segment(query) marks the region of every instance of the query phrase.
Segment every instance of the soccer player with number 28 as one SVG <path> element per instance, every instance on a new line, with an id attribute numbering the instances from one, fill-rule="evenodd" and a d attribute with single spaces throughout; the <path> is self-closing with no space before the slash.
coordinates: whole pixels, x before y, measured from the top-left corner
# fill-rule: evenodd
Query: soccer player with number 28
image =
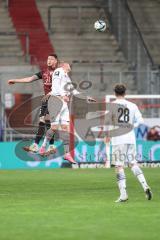
<path id="1" fill-rule="evenodd" d="M 129 132 L 125 134 L 118 136 L 113 137 L 111 138 L 112 150 L 112 164 L 115 165 L 118 185 L 120 193 L 120 197 L 118 198 L 116 202 L 124 202 L 128 200 L 128 195 L 126 189 L 126 178 L 125 174 L 124 169 L 125 162 L 130 166 L 133 173 L 137 178 L 141 185 L 144 190 L 147 199 L 150 200 L 152 199 L 152 193 L 147 183 L 143 173 L 139 166 L 138 165 L 136 159 L 136 140 L 135 135 L 134 128 L 138 127 L 139 124 L 143 123 L 143 119 L 141 113 L 138 108 L 137 105 L 125 99 L 125 95 L 126 89 L 125 85 L 121 84 L 117 84 L 114 89 L 115 93 L 116 99 L 114 103 L 124 106 L 124 109 L 120 107 L 120 111 L 118 110 L 119 115 L 118 117 L 118 121 L 119 121 L 131 124 L 131 125 L 135 127 Z"/>

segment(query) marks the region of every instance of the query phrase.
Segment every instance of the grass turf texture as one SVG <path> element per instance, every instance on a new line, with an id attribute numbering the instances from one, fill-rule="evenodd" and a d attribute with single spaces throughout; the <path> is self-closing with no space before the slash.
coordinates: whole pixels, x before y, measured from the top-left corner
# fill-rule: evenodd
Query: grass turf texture
<path id="1" fill-rule="evenodd" d="M 147 201 L 143 191 L 129 169 L 126 170 L 129 197 L 129 201 L 125 203 L 113 203 L 119 195 L 115 179 L 114 169 L 56 169 L 52 170 L 11 171 L 0 171 L 0 240 L 7 240 L 55 240 L 62 239 L 69 240 L 120 239 L 137 239 L 135 240 L 160 239 L 160 179 L 159 175 L 160 169 L 143 169 L 149 183 L 152 187 L 154 197 L 152 201 Z"/>

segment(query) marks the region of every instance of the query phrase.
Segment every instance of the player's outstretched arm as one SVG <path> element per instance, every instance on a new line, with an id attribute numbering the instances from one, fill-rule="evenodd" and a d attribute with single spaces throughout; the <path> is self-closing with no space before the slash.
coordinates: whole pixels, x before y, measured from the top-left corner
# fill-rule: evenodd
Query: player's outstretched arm
<path id="1" fill-rule="evenodd" d="M 39 79 L 38 78 L 36 75 L 32 75 L 34 76 L 24 78 L 16 79 L 12 79 L 8 80 L 8 83 L 9 85 L 17 83 L 27 83 L 32 82 Z"/>

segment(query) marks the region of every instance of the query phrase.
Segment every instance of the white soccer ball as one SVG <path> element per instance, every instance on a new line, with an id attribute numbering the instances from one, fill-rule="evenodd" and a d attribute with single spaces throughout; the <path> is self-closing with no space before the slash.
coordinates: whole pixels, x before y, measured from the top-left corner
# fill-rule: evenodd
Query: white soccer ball
<path id="1" fill-rule="evenodd" d="M 103 32 L 106 30 L 106 23 L 102 20 L 97 20 L 94 24 L 94 29 L 95 27 L 96 31 Z"/>

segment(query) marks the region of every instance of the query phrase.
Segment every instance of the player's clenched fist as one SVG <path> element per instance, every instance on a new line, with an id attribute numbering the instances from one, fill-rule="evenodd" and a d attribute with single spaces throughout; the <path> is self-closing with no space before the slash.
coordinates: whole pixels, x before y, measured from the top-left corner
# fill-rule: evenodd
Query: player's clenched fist
<path id="1" fill-rule="evenodd" d="M 15 80 L 13 79 L 9 80 L 8 79 L 8 84 L 11 85 L 11 84 L 15 84 Z"/>

